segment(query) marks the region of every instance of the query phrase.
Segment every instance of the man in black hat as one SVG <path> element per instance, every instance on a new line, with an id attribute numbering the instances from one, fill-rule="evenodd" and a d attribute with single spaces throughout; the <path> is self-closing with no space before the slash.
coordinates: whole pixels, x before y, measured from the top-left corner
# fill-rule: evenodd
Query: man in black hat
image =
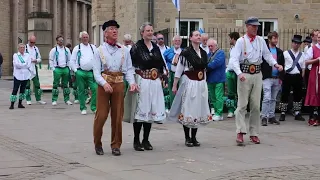
<path id="1" fill-rule="evenodd" d="M 295 113 L 295 120 L 301 121 L 305 121 L 300 112 L 302 105 L 302 93 L 303 79 L 305 67 L 305 57 L 304 53 L 300 52 L 299 49 L 302 43 L 302 35 L 294 35 L 292 42 L 292 49 L 288 50 L 283 53 L 285 61 L 285 69 L 286 73 L 284 76 L 282 84 L 281 102 L 279 107 L 281 112 L 281 115 L 279 121 L 285 121 L 285 114 L 287 110 L 288 103 L 288 99 L 290 95 L 291 87 L 293 90 L 293 109 Z"/>
<path id="2" fill-rule="evenodd" d="M 284 68 L 276 62 L 269 50 L 265 41 L 261 36 L 257 36 L 258 27 L 260 24 L 258 18 L 254 17 L 250 17 L 245 21 L 247 30 L 246 35 L 238 39 L 230 55 L 230 63 L 234 71 L 238 77 L 237 85 L 238 99 L 237 108 L 235 112 L 235 116 L 237 137 L 236 141 L 238 145 L 243 145 L 244 141 L 242 136 L 249 133 L 251 141 L 256 144 L 260 144 L 260 139 L 258 138 L 260 123 L 260 106 L 262 86 L 262 82 L 261 63 L 263 62 L 262 57 L 270 66 L 274 67 L 280 71 Z M 250 102 L 250 114 L 249 121 L 245 120 L 245 115 L 247 111 L 247 106 Z"/>
<path id="3" fill-rule="evenodd" d="M 136 86 L 133 74 L 134 74 L 134 70 L 129 50 L 124 46 L 117 42 L 118 38 L 118 31 L 119 25 L 115 20 L 111 20 L 104 23 L 102 29 L 104 32 L 104 38 L 105 42 L 98 48 L 98 53 L 96 53 L 93 65 L 93 69 L 94 77 L 99 86 L 97 90 L 97 107 L 94 122 L 94 129 L 93 129 L 95 149 L 97 155 L 103 155 L 104 153 L 101 140 L 104 124 L 108 117 L 109 109 L 111 112 L 111 144 L 112 154 L 116 156 L 121 155 L 120 148 L 122 141 L 122 123 L 124 111 L 124 77 L 130 86 L 129 90 L 132 92 L 136 90 Z"/>

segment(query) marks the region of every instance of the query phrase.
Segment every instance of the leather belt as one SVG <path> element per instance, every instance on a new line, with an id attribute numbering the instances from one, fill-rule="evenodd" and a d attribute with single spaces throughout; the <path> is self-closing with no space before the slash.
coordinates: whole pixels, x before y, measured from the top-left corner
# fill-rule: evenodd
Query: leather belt
<path id="1" fill-rule="evenodd" d="M 256 74 L 260 73 L 261 69 L 261 65 L 249 64 L 251 65 L 245 64 L 240 64 L 240 68 L 243 73 Z"/>
<path id="2" fill-rule="evenodd" d="M 137 72 L 135 73 L 139 75 L 144 79 L 149 79 L 154 80 L 158 78 L 159 78 L 159 74 L 157 69 L 155 68 L 151 68 L 153 69 L 142 70 L 138 70 L 134 71 Z"/>
<path id="3" fill-rule="evenodd" d="M 184 74 L 191 80 L 195 80 L 199 81 L 204 80 L 204 75 L 205 71 L 203 70 L 196 70 L 192 71 L 185 71 Z"/>
<path id="4" fill-rule="evenodd" d="M 102 73 L 102 77 L 108 82 L 106 83 L 112 84 L 119 83 L 123 83 L 123 73 L 121 72 L 113 72 L 105 71 Z"/>

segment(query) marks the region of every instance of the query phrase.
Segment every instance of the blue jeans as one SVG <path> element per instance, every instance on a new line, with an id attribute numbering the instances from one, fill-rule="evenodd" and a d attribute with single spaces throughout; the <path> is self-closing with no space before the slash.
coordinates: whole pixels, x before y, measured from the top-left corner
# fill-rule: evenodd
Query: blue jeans
<path id="1" fill-rule="evenodd" d="M 264 118 L 271 118 L 275 117 L 275 114 L 276 100 L 279 90 L 280 92 L 281 86 L 281 80 L 279 79 L 268 78 L 268 79 L 263 80 L 263 97 L 262 106 L 261 117 Z"/>

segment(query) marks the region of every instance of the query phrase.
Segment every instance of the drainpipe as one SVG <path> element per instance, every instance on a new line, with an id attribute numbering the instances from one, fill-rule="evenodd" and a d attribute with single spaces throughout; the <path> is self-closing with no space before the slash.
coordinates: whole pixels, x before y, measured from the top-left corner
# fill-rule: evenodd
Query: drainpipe
<path id="1" fill-rule="evenodd" d="M 148 8 L 148 12 L 149 22 L 154 25 L 154 0 L 147 0 L 149 1 L 148 4 L 149 5 Z"/>

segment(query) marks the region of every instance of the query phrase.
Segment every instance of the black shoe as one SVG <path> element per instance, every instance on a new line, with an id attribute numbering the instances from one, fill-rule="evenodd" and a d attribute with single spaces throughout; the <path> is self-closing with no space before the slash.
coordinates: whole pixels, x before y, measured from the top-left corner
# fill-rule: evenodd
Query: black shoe
<path id="1" fill-rule="evenodd" d="M 115 156 L 120 156 L 121 154 L 120 149 L 118 148 L 113 148 L 112 150 L 112 154 Z"/>
<path id="2" fill-rule="evenodd" d="M 96 154 L 99 155 L 104 155 L 104 152 L 102 147 L 95 147 Z"/>
<path id="3" fill-rule="evenodd" d="M 295 120 L 300 121 L 305 121 L 305 120 L 300 113 L 296 115 L 295 116 Z"/>
<path id="4" fill-rule="evenodd" d="M 136 151 L 144 151 L 144 150 L 140 142 L 138 141 L 134 141 L 134 142 L 133 146 Z"/>
<path id="5" fill-rule="evenodd" d="M 285 114 L 281 114 L 279 120 L 280 121 L 285 121 Z"/>
<path id="6" fill-rule="evenodd" d="M 14 109 L 14 102 L 11 102 L 11 104 L 9 108 L 10 109 Z"/>
<path id="7" fill-rule="evenodd" d="M 267 118 L 262 118 L 261 126 L 262 125 L 263 126 L 267 126 L 268 125 L 267 120 Z M 269 122 L 270 122 L 270 121 L 269 120 Z"/>
<path id="8" fill-rule="evenodd" d="M 270 119 L 268 120 L 270 124 L 273 124 L 280 125 L 280 122 L 275 119 L 277 118 L 273 117 L 272 118 L 268 118 Z"/>
<path id="9" fill-rule="evenodd" d="M 188 147 L 193 147 L 194 146 L 192 141 L 190 140 L 192 139 L 186 139 L 185 141 L 185 145 Z"/>
<path id="10" fill-rule="evenodd" d="M 193 146 L 197 147 L 201 145 L 200 144 L 196 139 L 197 138 L 193 138 L 192 140 Z"/>
<path id="11" fill-rule="evenodd" d="M 18 108 L 25 108 L 22 104 L 18 104 Z"/>
<path id="12" fill-rule="evenodd" d="M 143 146 L 145 150 L 153 150 L 153 148 L 149 141 L 145 140 L 142 141 L 142 146 Z"/>

